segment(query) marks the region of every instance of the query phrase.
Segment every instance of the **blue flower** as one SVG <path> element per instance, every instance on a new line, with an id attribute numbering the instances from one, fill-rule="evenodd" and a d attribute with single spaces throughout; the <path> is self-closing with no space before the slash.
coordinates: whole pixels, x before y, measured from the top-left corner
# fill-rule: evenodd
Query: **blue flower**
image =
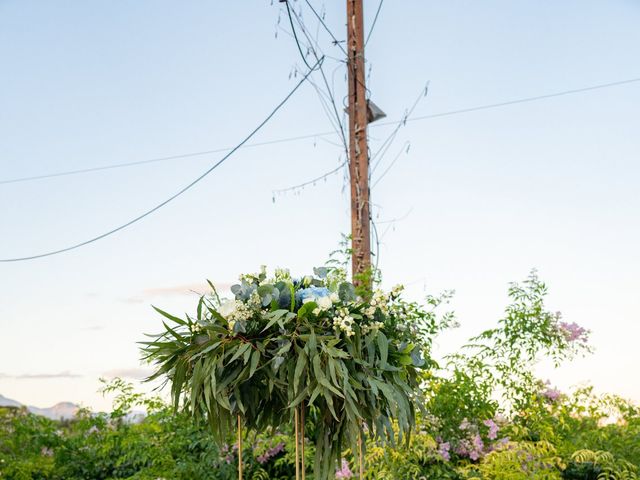
<path id="1" fill-rule="evenodd" d="M 295 298 L 297 302 L 304 302 L 304 300 L 308 298 L 315 299 L 323 297 L 329 297 L 330 293 L 329 289 L 325 287 L 321 287 L 311 286 L 311 287 L 298 290 L 295 294 Z"/>

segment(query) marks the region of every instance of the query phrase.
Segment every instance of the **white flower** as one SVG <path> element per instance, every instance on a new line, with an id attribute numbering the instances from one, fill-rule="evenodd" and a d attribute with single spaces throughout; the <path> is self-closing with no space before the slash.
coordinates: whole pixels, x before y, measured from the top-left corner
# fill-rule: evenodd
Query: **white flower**
<path id="1" fill-rule="evenodd" d="M 335 303 L 339 302 L 340 299 L 338 293 L 333 292 L 333 293 L 330 294 L 329 299 L 333 302 L 331 303 Z"/>
<path id="2" fill-rule="evenodd" d="M 237 306 L 235 300 L 225 300 L 220 306 L 217 310 L 219 314 L 226 318 L 231 316 L 236 310 Z"/>
<path id="3" fill-rule="evenodd" d="M 250 296 L 249 301 L 248 303 L 250 308 L 258 309 L 262 306 L 262 301 L 260 295 L 256 292 L 258 291 L 253 291 Z"/>
<path id="4" fill-rule="evenodd" d="M 324 297 L 319 297 L 315 300 L 319 308 L 323 310 L 327 310 L 332 307 L 332 302 L 331 298 L 327 296 L 322 296 Z"/>

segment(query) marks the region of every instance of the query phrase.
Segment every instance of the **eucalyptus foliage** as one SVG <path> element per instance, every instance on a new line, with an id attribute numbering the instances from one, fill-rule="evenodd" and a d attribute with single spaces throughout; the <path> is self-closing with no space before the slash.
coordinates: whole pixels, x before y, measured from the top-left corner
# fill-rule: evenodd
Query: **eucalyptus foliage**
<path id="1" fill-rule="evenodd" d="M 144 344 L 144 358 L 155 364 L 156 370 L 149 380 L 163 378 L 170 384 L 174 406 L 188 410 L 194 417 L 208 421 L 217 441 L 223 444 L 240 416 L 243 427 L 258 432 L 290 423 L 296 408 L 302 408 L 313 421 L 312 429 L 315 443 L 315 479 L 331 479 L 345 447 L 355 449 L 358 439 L 366 435 L 376 440 L 393 442 L 396 436 L 408 440 L 421 400 L 421 370 L 432 367 L 430 339 L 441 326 L 431 312 L 401 298 L 401 286 L 387 293 L 360 291 L 345 279 L 344 271 L 336 268 L 315 268 L 314 275 L 292 280 L 287 270 L 279 270 L 269 279 L 264 268 L 260 273 L 241 276 L 240 283 L 231 287 L 234 299 L 222 301 L 211 284 L 212 293 L 199 299 L 196 317 L 179 318 L 156 308 L 164 318 L 164 331 Z"/>

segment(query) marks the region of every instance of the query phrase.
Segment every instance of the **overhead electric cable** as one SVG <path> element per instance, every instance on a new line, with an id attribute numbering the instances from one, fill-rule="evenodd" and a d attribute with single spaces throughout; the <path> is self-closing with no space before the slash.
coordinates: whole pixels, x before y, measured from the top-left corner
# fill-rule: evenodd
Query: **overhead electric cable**
<path id="1" fill-rule="evenodd" d="M 330 103 L 337 121 L 339 129 L 338 130 L 344 145 L 345 152 L 348 151 L 348 144 L 346 137 L 345 130 L 339 113 L 337 108 L 334 94 L 326 76 L 322 65 L 320 65 L 319 70 L 326 88 Z M 296 21 L 300 27 L 302 32 L 309 43 L 308 47 L 316 59 L 323 55 L 323 52 L 318 53 L 314 47 L 313 42 L 302 20 L 299 15 L 298 16 L 294 10 L 287 10 L 292 28 L 294 28 L 291 13 L 295 17 Z M 319 50 L 321 48 L 317 46 Z"/>
<path id="2" fill-rule="evenodd" d="M 448 116 L 502 107 L 552 98 L 640 82 L 640 77 L 626 80 L 602 84 L 576 89 L 561 91 L 549 94 L 522 98 L 504 102 L 488 104 L 461 109 L 446 111 L 433 114 L 409 118 L 407 122 L 419 121 Z M 194 157 L 230 151 L 233 147 L 222 148 L 143 160 L 60 172 L 2 180 L 0 180 L 0 185 L 4 184 L 17 183 L 71 175 L 89 173 L 104 170 L 122 168 L 184 158 Z M 335 135 L 336 131 L 327 131 L 289 137 L 243 145 L 242 148 L 256 147 L 309 139 L 317 137 Z M 369 128 L 375 128 L 385 126 L 396 125 L 401 119 L 386 122 L 380 121 L 370 125 Z"/>
<path id="3" fill-rule="evenodd" d="M 44 253 L 22 257 L 4 259 L 0 259 L 0 263 L 14 262 L 30 260 L 41 258 L 58 254 L 73 250 L 97 241 L 118 232 L 150 215 L 166 205 L 190 189 L 221 165 L 268 123 L 271 119 L 287 102 L 313 72 L 317 68 L 321 66 L 323 59 L 321 58 L 303 77 L 275 108 L 249 134 L 228 153 L 202 174 L 186 186 L 170 197 L 146 212 L 136 217 L 128 222 L 100 235 L 90 239 L 65 248 L 60 249 Z"/>
<path id="4" fill-rule="evenodd" d="M 401 120 L 398 121 L 396 127 L 384 141 L 377 151 L 371 157 L 370 162 L 372 165 L 370 169 L 370 175 L 374 173 L 377 168 L 384 158 L 387 151 L 392 145 L 395 138 L 402 127 L 405 126 L 408 121 L 422 99 L 428 95 L 429 82 L 427 82 L 424 88 L 420 92 L 409 110 L 407 110 Z"/>
<path id="5" fill-rule="evenodd" d="M 453 115 L 468 113 L 488 109 L 499 108 L 512 105 L 540 100 L 567 95 L 628 84 L 638 82 L 640 82 L 640 77 L 626 80 L 591 86 L 578 89 L 567 90 L 544 95 L 529 97 L 503 102 L 483 105 L 462 109 L 446 111 L 433 114 L 410 118 L 405 115 L 400 120 L 384 122 L 377 122 L 368 128 L 394 125 L 398 126 L 398 122 L 403 123 L 430 119 Z M 314 182 L 312 181 L 279 190 L 274 190 L 274 192 L 282 192 L 296 189 Z M 317 178 L 323 179 L 334 173 L 334 169 Z"/>
<path id="6" fill-rule="evenodd" d="M 65 176 L 81 174 L 113 169 L 123 168 L 185 158 L 195 157 L 218 153 L 226 152 L 231 150 L 235 147 L 224 147 L 216 149 L 201 151 L 136 161 L 87 168 L 83 169 L 71 170 L 40 175 L 30 176 L 4 180 L 0 180 L 0 185 L 5 184 L 17 183 Z M 248 143 L 241 147 L 244 148 L 257 147 L 308 139 L 324 136 L 336 135 L 336 131 L 327 131 L 327 132 L 302 135 L 294 137 L 289 137 L 262 142 Z"/>
<path id="7" fill-rule="evenodd" d="M 394 158 L 383 172 L 375 181 L 370 188 L 372 189 L 376 186 L 391 169 L 403 153 L 408 153 L 409 148 L 411 143 L 407 141 L 403 145 L 402 147 Z"/>
<path id="8" fill-rule="evenodd" d="M 315 9 L 308 0 L 305 0 L 306 5 L 307 4 L 318 20 L 319 22 L 331 37 L 332 37 L 334 45 L 338 46 L 341 49 L 345 56 L 348 56 L 347 52 L 341 44 L 342 42 L 338 40 L 326 24 L 323 18 L 319 15 Z"/>
<path id="9" fill-rule="evenodd" d="M 481 105 L 480 106 L 454 110 L 433 114 L 415 117 L 409 121 L 413 122 L 416 121 L 441 117 L 472 112 L 481 110 L 497 108 L 518 104 L 536 101 L 573 94 L 628 84 L 638 82 L 640 82 L 640 77 L 626 80 L 597 85 L 576 89 L 562 91 L 549 94 L 527 97 L 503 102 Z"/>
<path id="10" fill-rule="evenodd" d="M 284 193 L 288 191 L 296 190 L 315 183 L 322 180 L 337 172 L 348 164 L 346 161 L 341 163 L 334 169 L 306 182 L 285 188 L 276 190 L 272 190 L 274 194 L 279 194 Z"/>
<path id="11" fill-rule="evenodd" d="M 384 0 L 380 0 L 380 1 L 371 26 L 366 38 L 365 43 L 365 48 L 368 43 L 371 36 L 375 27 L 382 7 L 384 2 Z"/>
<path id="12" fill-rule="evenodd" d="M 310 69 L 312 68 L 307 61 L 305 56 L 302 50 L 300 42 L 298 38 L 291 14 L 291 11 L 288 0 L 285 0 L 286 9 L 287 11 L 288 17 L 292 31 L 293 36 L 297 47 L 301 57 L 306 66 Z"/>

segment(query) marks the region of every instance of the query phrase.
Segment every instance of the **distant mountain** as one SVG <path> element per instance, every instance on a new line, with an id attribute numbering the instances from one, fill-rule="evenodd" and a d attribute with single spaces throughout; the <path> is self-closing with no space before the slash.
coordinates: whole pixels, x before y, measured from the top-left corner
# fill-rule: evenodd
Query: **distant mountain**
<path id="1" fill-rule="evenodd" d="M 30 406 L 26 406 L 27 410 L 33 414 L 43 416 L 53 420 L 67 420 L 75 417 L 79 409 L 79 406 L 69 402 L 61 402 L 49 408 L 41 408 Z M 19 408 L 24 406 L 24 405 L 16 401 L 0 395 L 0 407 L 10 407 Z"/>
<path id="2" fill-rule="evenodd" d="M 19 407 L 23 405 L 16 401 L 3 396 L 4 395 L 0 395 L 0 407 L 14 407 L 18 408 Z"/>
<path id="3" fill-rule="evenodd" d="M 27 408 L 31 413 L 49 418 L 53 420 L 66 420 L 74 418 L 79 410 L 79 406 L 69 402 L 61 402 L 49 408 L 40 408 L 29 406 Z"/>

